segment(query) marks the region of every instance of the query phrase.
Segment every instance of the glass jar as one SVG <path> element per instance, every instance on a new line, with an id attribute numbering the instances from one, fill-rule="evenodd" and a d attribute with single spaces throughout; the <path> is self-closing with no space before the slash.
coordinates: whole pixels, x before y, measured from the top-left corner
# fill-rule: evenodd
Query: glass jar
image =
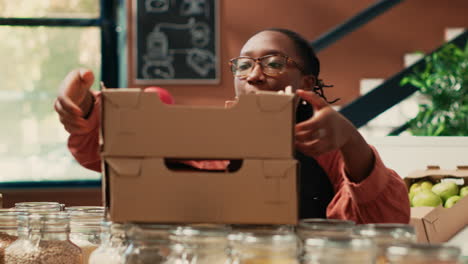
<path id="1" fill-rule="evenodd" d="M 125 235 L 125 230 L 124 225 L 107 221 L 103 221 L 101 227 L 101 244 L 90 256 L 89 260 L 89 264 L 123 264 L 123 254 L 127 246 Z"/>
<path id="2" fill-rule="evenodd" d="M 231 247 L 231 260 L 233 264 L 299 264 L 299 240 L 295 233 L 287 229 L 276 228 L 270 229 L 266 228 L 266 229 L 249 230 L 248 232 L 242 231 L 233 233 L 229 236 Z"/>
<path id="3" fill-rule="evenodd" d="M 80 209 L 82 210 L 69 211 L 70 219 L 70 239 L 73 243 L 81 248 L 83 255 L 83 264 L 88 264 L 89 258 L 92 252 L 98 248 L 101 242 L 100 236 L 101 230 L 101 224 L 104 219 L 104 210 L 86 209 Z"/>
<path id="4" fill-rule="evenodd" d="M 277 232 L 280 234 L 290 233 L 294 233 L 296 228 L 292 225 L 252 225 L 238 224 L 234 224 L 229 228 L 231 228 L 231 232 L 232 234 L 237 233 L 269 233 L 273 234 L 273 233 Z"/>
<path id="5" fill-rule="evenodd" d="M 326 219 L 311 218 L 307 219 L 301 219 L 297 227 L 297 233 L 303 242 L 306 238 L 322 237 L 348 237 L 352 236 L 355 225 L 353 221 L 334 219 Z"/>
<path id="6" fill-rule="evenodd" d="M 133 224 L 126 228 L 126 234 L 129 244 L 124 253 L 124 264 L 157 264 L 165 262 L 170 251 L 169 242 L 169 232 L 174 227 L 169 225 L 149 224 Z"/>
<path id="7" fill-rule="evenodd" d="M 19 203 L 15 203 L 15 208 L 21 211 L 23 210 L 31 212 L 32 211 L 39 212 L 56 211 L 60 211 L 63 209 L 63 205 L 56 202 L 21 202 Z"/>
<path id="8" fill-rule="evenodd" d="M 388 247 L 386 251 L 386 256 L 389 264 L 457 264 L 461 263 L 459 259 L 460 259 L 461 250 L 458 247 L 441 245 L 434 244 L 430 245 L 426 244 L 422 244 L 408 243 L 409 244 L 392 245 Z"/>
<path id="9" fill-rule="evenodd" d="M 380 264 L 389 263 L 386 259 L 385 254 L 387 248 L 390 244 L 397 243 L 401 243 L 416 242 L 416 235 L 414 227 L 410 225 L 404 224 L 367 224 L 365 225 L 357 225 L 354 229 L 354 234 L 361 237 L 368 238 L 372 239 L 377 246 L 377 257 L 376 264 Z"/>
<path id="10" fill-rule="evenodd" d="M 99 211 L 105 212 L 105 207 L 101 206 L 68 206 L 70 207 L 65 207 L 64 209 L 66 212 L 79 211 Z"/>
<path id="11" fill-rule="evenodd" d="M 5 264 L 5 249 L 12 243 L 17 240 L 17 212 L 10 210 L 1 210 L 0 213 L 0 264 Z"/>
<path id="12" fill-rule="evenodd" d="M 228 242 L 227 238 L 229 229 L 222 226 L 205 227 L 199 226 L 197 227 L 181 227 L 172 231 L 170 236 L 171 246 L 170 245 L 171 251 L 165 264 L 179 264 L 183 263 L 188 264 L 226 264 L 229 258 L 228 253 Z"/>
<path id="13" fill-rule="evenodd" d="M 302 261 L 305 264 L 334 264 L 338 263 L 343 264 L 374 264 L 376 259 L 376 247 L 371 239 L 363 238 L 341 237 L 318 237 L 314 238 L 309 238 L 305 240 L 304 251 L 304 255 Z"/>
<path id="14" fill-rule="evenodd" d="M 82 258 L 81 250 L 69 240 L 69 218 L 68 214 L 61 212 L 38 214 L 32 214 L 23 212 L 18 214 L 18 239 L 5 249 L 5 263 L 10 264 L 37 264 L 35 263 L 48 264 L 64 263 L 71 264 L 82 264 Z"/>

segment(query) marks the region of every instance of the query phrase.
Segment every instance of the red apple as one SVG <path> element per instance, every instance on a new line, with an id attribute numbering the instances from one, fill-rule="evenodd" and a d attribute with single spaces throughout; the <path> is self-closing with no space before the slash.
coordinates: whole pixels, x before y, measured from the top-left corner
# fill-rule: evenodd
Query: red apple
<path id="1" fill-rule="evenodd" d="M 166 104 L 174 104 L 174 99 L 170 93 L 165 89 L 160 87 L 153 86 L 149 87 L 144 88 L 144 92 L 157 92 L 162 102 Z"/>

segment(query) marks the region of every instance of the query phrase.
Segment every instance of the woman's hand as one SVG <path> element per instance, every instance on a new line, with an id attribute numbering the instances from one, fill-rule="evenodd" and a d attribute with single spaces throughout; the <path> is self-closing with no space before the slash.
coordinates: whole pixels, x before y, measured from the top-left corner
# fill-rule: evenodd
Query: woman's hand
<path id="1" fill-rule="evenodd" d="M 297 90 L 297 94 L 304 100 L 311 104 L 314 109 L 314 114 L 310 119 L 295 125 L 295 145 L 297 150 L 309 156 L 317 156 L 333 150 L 339 149 L 343 157 L 347 174 L 350 179 L 355 182 L 360 182 L 368 176 L 373 167 L 375 157 L 373 151 L 351 122 L 342 115 L 336 111 L 323 99 L 318 95 L 313 92 L 309 92 L 302 90 Z"/>
<path id="2" fill-rule="evenodd" d="M 83 118 L 88 115 L 92 108 L 93 96 L 90 91 L 90 88 L 94 81 L 94 75 L 90 70 L 82 69 L 78 69 L 69 73 L 62 82 L 59 89 L 59 94 L 54 104 L 54 108 L 59 115 L 60 121 L 68 132 L 71 133 L 79 131 L 85 127 L 86 120 Z"/>
<path id="3" fill-rule="evenodd" d="M 297 94 L 304 100 L 313 106 L 314 110 L 314 115 L 309 119 L 296 125 L 295 130 L 296 134 L 295 138 L 296 142 L 296 148 L 303 153 L 310 156 L 317 156 L 336 149 L 343 147 L 353 135 L 357 132 L 355 127 L 343 116 L 332 108 L 325 100 L 315 93 L 302 90 L 297 90 Z"/>

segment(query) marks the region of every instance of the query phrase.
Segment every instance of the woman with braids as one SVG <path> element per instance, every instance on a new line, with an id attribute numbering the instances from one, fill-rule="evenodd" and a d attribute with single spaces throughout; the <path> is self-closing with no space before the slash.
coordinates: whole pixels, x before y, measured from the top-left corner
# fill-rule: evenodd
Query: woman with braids
<path id="1" fill-rule="evenodd" d="M 320 66 L 319 61 L 312 48 L 305 39 L 296 33 L 285 29 L 272 28 L 261 31 L 252 36 L 241 49 L 240 56 L 229 61 L 234 77 L 236 95 L 251 93 L 262 90 L 273 91 L 283 91 L 289 86 L 301 99 L 297 109 L 297 123 L 295 127 L 295 136 L 296 158 L 300 163 L 300 218 L 327 218 L 352 220 L 358 223 L 408 223 L 410 213 L 409 202 L 406 188 L 401 178 L 393 170 L 386 168 L 376 150 L 366 142 L 351 122 L 331 107 L 323 91 L 324 83 L 318 79 Z M 66 130 L 71 134 L 68 143 L 69 149 L 77 160 L 84 166 L 100 172 L 100 158 L 98 150 L 98 138 L 100 94 L 88 91 L 94 79 L 92 72 L 82 69 L 71 72 L 62 83 L 55 107 Z M 198 169 L 210 170 L 225 169 L 228 165 L 228 161 L 185 161 L 185 164 Z M 164 102 L 172 104 L 172 98 L 162 89 L 157 91 Z"/>

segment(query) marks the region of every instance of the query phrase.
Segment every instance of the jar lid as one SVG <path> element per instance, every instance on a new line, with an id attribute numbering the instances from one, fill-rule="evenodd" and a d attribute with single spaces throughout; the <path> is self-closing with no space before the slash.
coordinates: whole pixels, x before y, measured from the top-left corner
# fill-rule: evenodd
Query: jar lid
<path id="1" fill-rule="evenodd" d="M 61 211 L 62 209 L 62 205 L 57 202 L 21 202 L 19 203 L 15 203 L 15 208 L 18 210 L 22 210 L 34 212 L 38 212 L 57 211 Z"/>
<path id="2" fill-rule="evenodd" d="M 169 236 L 171 230 L 178 227 L 178 226 L 167 224 L 158 224 L 136 223 L 127 223 L 125 227 L 125 231 L 127 236 L 130 240 L 156 241 L 165 243 L 165 242 L 169 241 Z"/>
<path id="3" fill-rule="evenodd" d="M 265 249 L 269 250 L 273 249 L 281 251 L 287 250 L 288 251 L 294 251 L 298 249 L 299 239 L 293 231 L 282 229 L 260 229 L 256 230 L 242 231 L 237 231 L 230 234 L 228 238 L 231 243 L 234 247 L 242 248 L 259 249 Z"/>
<path id="4" fill-rule="evenodd" d="M 233 224 L 230 226 L 233 231 L 248 232 L 261 232 L 262 230 L 269 231 L 276 231 L 281 232 L 285 231 L 289 232 L 294 231 L 294 226 L 292 225 L 261 225 L 241 224 Z"/>
<path id="5" fill-rule="evenodd" d="M 43 213 L 19 212 L 18 215 L 18 232 L 22 231 L 43 232 L 69 232 L 69 215 L 64 212 L 51 212 Z"/>
<path id="6" fill-rule="evenodd" d="M 363 225 L 358 225 L 353 229 L 354 234 L 359 236 L 377 239 L 383 239 L 382 242 L 396 242 L 400 241 L 402 242 L 406 241 L 411 242 L 415 240 L 416 238 L 415 228 L 413 226 L 406 224 L 367 224 Z"/>
<path id="7" fill-rule="evenodd" d="M 96 232 L 101 230 L 101 225 L 104 218 L 105 213 L 103 210 L 87 209 L 82 209 L 84 210 L 67 211 L 70 217 L 70 226 L 71 232 L 76 233 Z"/>
<path id="8" fill-rule="evenodd" d="M 193 246 L 207 246 L 211 245 L 222 246 L 226 245 L 228 241 L 227 239 L 230 229 L 227 225 L 207 225 L 205 226 L 185 226 L 176 228 L 171 231 L 170 239 L 177 243 L 191 244 Z"/>
<path id="9" fill-rule="evenodd" d="M 301 219 L 299 222 L 298 227 L 299 229 L 312 230 L 348 230 L 352 229 L 355 225 L 355 222 L 349 220 L 331 219 L 309 218 L 305 219 Z"/>
<path id="10" fill-rule="evenodd" d="M 232 250 L 242 258 L 265 258 L 269 259 L 276 258 L 296 260 L 299 254 L 300 241 L 294 232 L 282 230 L 266 231 L 268 230 L 257 230 L 259 231 L 247 232 L 239 232 L 231 234 L 229 238 Z"/>
<path id="11" fill-rule="evenodd" d="M 74 211 L 90 211 L 101 212 L 99 211 L 105 212 L 105 207 L 101 206 L 68 206 L 70 207 L 65 207 L 65 211 L 69 212 Z"/>
<path id="12" fill-rule="evenodd" d="M 363 238 L 341 237 L 324 237 L 320 238 L 310 238 L 305 240 L 305 248 L 335 248 L 339 249 L 358 250 L 374 249 L 375 245 L 371 239 Z"/>

